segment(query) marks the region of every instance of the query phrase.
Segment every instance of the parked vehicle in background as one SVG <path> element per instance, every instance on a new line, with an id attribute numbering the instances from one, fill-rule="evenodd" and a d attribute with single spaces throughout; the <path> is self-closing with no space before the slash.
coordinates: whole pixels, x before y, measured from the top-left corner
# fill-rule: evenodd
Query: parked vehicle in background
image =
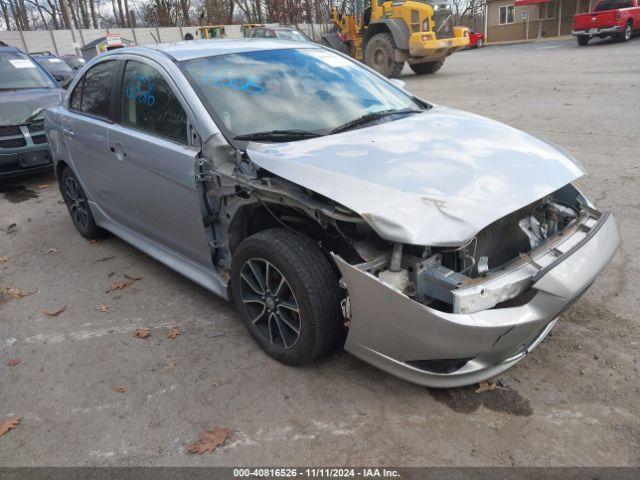
<path id="1" fill-rule="evenodd" d="M 77 71 L 68 64 L 62 59 L 48 52 L 31 53 L 31 56 L 51 74 L 60 85 L 61 87 L 66 88 L 76 75 Z"/>
<path id="2" fill-rule="evenodd" d="M 477 32 L 470 30 L 469 33 L 469 48 L 481 48 L 485 45 L 486 39 L 483 33 Z"/>
<path id="3" fill-rule="evenodd" d="M 250 30 L 247 36 L 249 38 L 273 38 L 305 42 L 313 42 L 312 39 L 298 29 L 290 27 L 257 27 L 251 30 Z"/>
<path id="4" fill-rule="evenodd" d="M 263 24 L 242 24 L 240 28 L 242 36 L 248 39 L 249 35 L 249 34 L 252 29 L 266 26 Z"/>
<path id="5" fill-rule="evenodd" d="M 51 168 L 52 161 L 43 122 L 45 108 L 60 104 L 64 96 L 64 92 L 49 73 L 37 62 L 28 55 L 13 47 L 0 47 L 0 178 L 31 172 L 40 171 Z"/>
<path id="6" fill-rule="evenodd" d="M 196 31 L 196 39 L 205 39 L 224 38 L 226 35 L 225 27 L 222 25 L 212 25 L 208 26 L 199 27 Z"/>
<path id="7" fill-rule="evenodd" d="M 65 55 L 61 57 L 59 57 L 63 60 L 72 68 L 75 70 L 79 70 L 83 68 L 86 63 L 85 59 L 81 57 L 70 55 Z"/>
<path id="8" fill-rule="evenodd" d="M 613 37 L 623 42 L 628 41 L 634 33 L 640 32 L 640 0 L 602 0 L 595 4 L 594 10 L 590 13 L 576 14 L 574 17 L 572 27 L 572 35 L 576 36 L 578 44 L 582 46 L 586 46 L 592 38 L 596 37 L 600 38 Z"/>
<path id="9" fill-rule="evenodd" d="M 46 122 L 62 195 L 79 234 L 92 239 L 107 229 L 216 294 L 234 300 L 247 329 L 268 355 L 293 366 L 317 359 L 343 346 L 351 353 L 399 377 L 427 386 L 447 387 L 471 384 L 501 373 L 522 359 L 547 336 L 561 313 L 581 297 L 614 255 L 620 241 L 612 214 L 598 211 L 572 183 L 585 174 L 582 166 L 568 154 L 535 137 L 495 121 L 421 100 L 355 60 L 316 44 L 280 40 L 223 40 L 154 45 L 106 53 L 84 69 L 63 104 L 47 111 Z"/>
<path id="10" fill-rule="evenodd" d="M 410 0 L 406 1 L 378 0 L 367 2 L 363 8 L 363 2 L 355 2 L 355 13 L 346 15 L 340 12 L 337 7 L 333 7 L 331 20 L 336 31 L 324 35 L 321 40 L 322 44 L 349 55 L 389 78 L 399 77 L 406 62 L 413 71 L 419 75 L 436 73 L 442 66 L 447 56 L 469 46 L 468 27 L 454 26 L 454 17 L 450 5 L 446 3 L 434 3 Z"/>

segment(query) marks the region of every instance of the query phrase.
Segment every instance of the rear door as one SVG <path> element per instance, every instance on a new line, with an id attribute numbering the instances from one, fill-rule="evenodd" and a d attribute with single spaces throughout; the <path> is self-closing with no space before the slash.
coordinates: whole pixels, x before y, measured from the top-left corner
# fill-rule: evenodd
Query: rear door
<path id="1" fill-rule="evenodd" d="M 200 186 L 196 182 L 195 169 L 199 154 L 197 147 L 189 146 L 187 134 L 189 124 L 195 126 L 195 120 L 186 102 L 161 66 L 150 60 L 141 58 L 125 60 L 118 97 L 118 121 L 110 127 L 109 138 L 110 155 L 118 167 L 116 190 L 120 199 L 118 220 L 133 230 L 168 247 L 172 250 L 188 257 L 203 265 L 212 266 L 211 252 L 206 235 L 201 204 L 202 196 Z"/>
<path id="2" fill-rule="evenodd" d="M 95 65 L 87 71 L 71 93 L 68 108 L 62 120 L 63 138 L 70 152 L 74 166 L 79 175 L 80 181 L 89 197 L 93 201 L 108 214 L 113 214 L 117 199 L 115 189 L 114 176 L 116 172 L 109 153 L 108 138 L 111 110 L 113 84 L 115 79 L 113 74 L 116 69 L 117 60 L 108 60 Z"/>

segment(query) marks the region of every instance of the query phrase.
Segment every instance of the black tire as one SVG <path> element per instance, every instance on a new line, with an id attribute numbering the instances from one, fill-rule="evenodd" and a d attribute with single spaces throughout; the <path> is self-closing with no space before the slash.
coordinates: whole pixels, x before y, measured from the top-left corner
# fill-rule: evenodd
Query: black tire
<path id="1" fill-rule="evenodd" d="M 414 63 L 409 65 L 410 67 L 416 74 L 421 75 L 428 74 L 432 74 L 438 71 L 444 64 L 444 60 L 439 60 L 441 61 L 437 61 L 422 63 Z"/>
<path id="2" fill-rule="evenodd" d="M 590 39 L 590 36 L 586 35 L 580 35 L 578 36 L 577 37 L 577 42 L 579 46 L 585 46 L 589 43 Z"/>
<path id="3" fill-rule="evenodd" d="M 484 45 L 484 41 L 482 39 L 478 39 L 476 43 L 476 48 L 482 48 Z"/>
<path id="4" fill-rule="evenodd" d="M 91 212 L 86 195 L 82 189 L 78 180 L 69 167 L 65 167 L 62 172 L 59 183 L 62 196 L 67 207 L 72 220 L 76 228 L 82 236 L 90 240 L 100 238 L 104 236 L 106 232 L 95 224 L 95 220 Z"/>
<path id="5" fill-rule="evenodd" d="M 234 252 L 231 270 L 231 283 L 234 300 L 244 322 L 252 336 L 267 354 L 279 361 L 289 365 L 298 365 L 308 363 L 324 356 L 337 347 L 346 333 L 340 307 L 340 289 L 337 276 L 328 259 L 314 242 L 306 237 L 284 229 L 269 229 L 255 234 L 243 240 Z M 297 307 L 296 315 L 292 305 Z"/>
<path id="6" fill-rule="evenodd" d="M 394 60 L 394 55 L 396 48 L 392 35 L 388 33 L 379 33 L 371 37 L 365 46 L 364 59 L 366 65 L 388 78 L 395 78 L 399 77 L 404 66 L 404 62 L 398 62 Z"/>
<path id="7" fill-rule="evenodd" d="M 631 21 L 628 21 L 623 32 L 619 34 L 618 39 L 621 42 L 625 42 L 629 41 L 632 35 L 633 30 L 632 23 Z"/>

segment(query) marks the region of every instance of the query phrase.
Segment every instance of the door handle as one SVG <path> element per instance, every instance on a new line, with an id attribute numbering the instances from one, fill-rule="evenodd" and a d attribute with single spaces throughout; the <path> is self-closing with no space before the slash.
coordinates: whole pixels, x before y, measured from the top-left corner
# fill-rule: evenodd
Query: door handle
<path id="1" fill-rule="evenodd" d="M 114 145 L 110 146 L 110 151 L 115 154 L 116 157 L 119 161 L 123 161 L 126 156 L 126 152 L 123 151 L 122 144 L 118 143 Z"/>
<path id="2" fill-rule="evenodd" d="M 63 129 L 62 132 L 64 136 L 71 138 L 75 135 L 73 131 L 68 129 Z"/>

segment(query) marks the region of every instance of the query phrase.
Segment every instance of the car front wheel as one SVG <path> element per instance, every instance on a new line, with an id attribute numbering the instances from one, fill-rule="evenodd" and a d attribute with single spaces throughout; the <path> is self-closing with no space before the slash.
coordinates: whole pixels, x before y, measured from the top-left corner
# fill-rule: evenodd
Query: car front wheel
<path id="1" fill-rule="evenodd" d="M 268 355 L 286 364 L 295 365 L 307 363 L 322 357 L 337 347 L 344 336 L 345 328 L 339 305 L 340 289 L 337 276 L 328 259 L 316 244 L 308 238 L 285 229 L 269 229 L 255 234 L 242 241 L 234 251 L 231 272 L 231 283 L 234 300 L 244 322 L 254 339 Z"/>
<path id="2" fill-rule="evenodd" d="M 484 43 L 482 39 L 478 39 L 476 43 L 476 48 L 482 48 L 484 45 Z"/>
<path id="3" fill-rule="evenodd" d="M 577 41 L 578 45 L 582 46 L 586 46 L 589 42 L 590 41 L 590 37 L 587 35 L 579 35 L 581 36 L 577 36 Z"/>

